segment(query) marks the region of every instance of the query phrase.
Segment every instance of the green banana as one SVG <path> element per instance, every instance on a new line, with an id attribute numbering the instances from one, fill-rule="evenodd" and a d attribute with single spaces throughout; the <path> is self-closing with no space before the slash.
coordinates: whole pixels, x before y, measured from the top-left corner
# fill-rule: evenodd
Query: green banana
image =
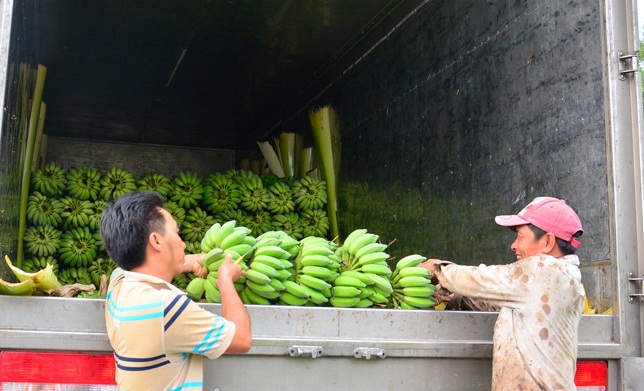
<path id="1" fill-rule="evenodd" d="M 204 284 L 204 294 L 207 302 L 212 303 L 221 303 L 221 294 L 217 287 L 213 283 L 212 279 L 207 278 Z"/>
<path id="2" fill-rule="evenodd" d="M 246 273 L 246 278 L 250 281 L 252 281 L 259 284 L 267 284 L 271 282 L 271 277 L 263 273 L 257 271 L 251 268 L 252 269 L 247 270 Z"/>
<path id="3" fill-rule="evenodd" d="M 409 287 L 419 287 L 428 286 L 431 284 L 430 280 L 424 277 L 418 276 L 407 276 L 409 277 L 404 277 L 400 279 L 397 283 L 397 285 L 404 288 Z"/>
<path id="4" fill-rule="evenodd" d="M 271 292 L 272 293 L 276 292 L 275 288 L 269 284 L 260 284 L 256 283 L 251 280 L 247 280 L 246 282 L 246 286 L 255 292 L 259 294 L 263 294 Z"/>
<path id="5" fill-rule="evenodd" d="M 308 295 L 307 297 L 303 297 L 297 296 L 287 291 L 282 293 L 279 299 L 283 304 L 293 306 L 301 306 L 305 305 L 308 301 Z"/>
<path id="6" fill-rule="evenodd" d="M 355 255 L 358 250 L 365 246 L 369 244 L 375 243 L 379 239 L 378 235 L 371 233 L 365 233 L 365 234 L 356 239 L 348 248 L 349 253 Z"/>
<path id="7" fill-rule="evenodd" d="M 254 263 L 261 263 L 271 267 L 277 270 L 285 269 L 286 268 L 284 263 L 280 260 L 272 256 L 264 255 L 259 255 L 255 254 L 251 260 L 251 264 Z"/>
<path id="8" fill-rule="evenodd" d="M 412 286 L 400 289 L 400 291 L 404 296 L 421 297 L 431 297 L 435 293 L 436 289 L 434 285 L 430 285 L 426 286 Z"/>
<path id="9" fill-rule="evenodd" d="M 255 255 L 265 255 L 280 259 L 285 258 L 290 258 L 291 254 L 287 251 L 277 245 L 265 245 L 263 246 L 258 246 L 255 251 Z"/>
<path id="10" fill-rule="evenodd" d="M 316 266 L 327 267 L 332 265 L 335 263 L 328 255 L 308 254 L 307 250 L 307 254 L 302 257 L 300 261 L 302 266 Z"/>
<path id="11" fill-rule="evenodd" d="M 358 308 L 368 308 L 373 306 L 374 302 L 370 300 L 367 298 L 361 298 L 359 302 L 353 307 Z"/>
<path id="12" fill-rule="evenodd" d="M 422 309 L 427 309 L 435 305 L 435 300 L 431 297 L 419 297 L 407 296 L 403 296 L 402 302 L 417 308 Z"/>
<path id="13" fill-rule="evenodd" d="M 247 286 L 243 291 L 244 294 L 247 298 L 250 303 L 250 304 L 265 305 L 270 305 L 271 301 L 267 298 L 260 295 Z"/>
<path id="14" fill-rule="evenodd" d="M 299 279 L 299 283 L 310 288 L 314 290 L 320 291 L 331 288 L 331 284 L 330 284 L 323 280 L 319 278 L 307 274 L 303 274 L 298 276 Z"/>
<path id="15" fill-rule="evenodd" d="M 271 285 L 276 291 L 280 292 L 285 290 L 285 286 L 283 284 L 279 279 L 275 278 L 274 278 L 270 280 L 269 285 Z"/>
<path id="16" fill-rule="evenodd" d="M 359 303 L 361 299 L 357 297 L 332 297 L 328 300 L 332 307 L 349 308 L 354 307 Z"/>
<path id="17" fill-rule="evenodd" d="M 295 282 L 290 280 L 287 280 L 283 282 L 286 292 L 297 297 L 307 299 L 307 301 L 310 296 L 309 293 L 307 289 L 301 285 Z"/>
<path id="18" fill-rule="evenodd" d="M 347 286 L 341 286 L 337 285 L 332 287 L 332 296 L 334 297 L 351 298 L 358 297 L 361 292 L 361 290 L 355 287 Z"/>
<path id="19" fill-rule="evenodd" d="M 367 233 L 369 231 L 366 229 L 357 229 L 353 231 L 345 238 L 345 239 L 342 246 L 343 247 L 348 249 L 353 243 L 358 238 Z"/>
<path id="20" fill-rule="evenodd" d="M 389 254 L 382 252 L 374 252 L 355 259 L 355 263 L 356 267 L 384 262 L 389 258 Z"/>
<path id="21" fill-rule="evenodd" d="M 423 256 L 418 254 L 412 254 L 406 256 L 399 260 L 396 264 L 396 269 L 400 270 L 401 269 L 414 266 L 418 266 L 419 265 L 427 259 Z"/>
<path id="22" fill-rule="evenodd" d="M 219 247 L 226 250 L 241 243 L 248 234 L 245 230 L 234 230 L 234 231 L 221 240 Z"/>
<path id="23" fill-rule="evenodd" d="M 369 276 L 374 283 L 374 287 L 379 289 L 382 291 L 387 293 L 387 295 L 391 295 L 392 292 L 393 294 L 393 288 L 391 284 L 388 279 L 380 275 L 372 273 L 364 273 L 368 276 Z"/>
<path id="24" fill-rule="evenodd" d="M 198 303 L 203 297 L 205 293 L 205 288 L 206 278 L 196 277 L 190 281 L 186 287 L 186 291 L 190 299 Z"/>
<path id="25" fill-rule="evenodd" d="M 384 251 L 388 246 L 385 244 L 376 242 L 374 243 L 368 244 L 358 249 L 355 254 L 355 259 L 359 259 L 364 256 L 369 254 L 376 253 L 384 252 Z"/>
<path id="26" fill-rule="evenodd" d="M 230 220 L 220 225 L 219 229 L 215 230 L 213 234 L 212 240 L 215 246 L 222 247 L 223 245 L 223 240 L 227 237 L 232 234 L 235 229 L 236 225 L 236 220 Z"/>
<path id="27" fill-rule="evenodd" d="M 344 270 L 340 275 L 340 277 L 344 276 L 356 278 L 362 281 L 365 285 L 370 286 L 368 285 L 373 285 L 373 281 L 368 276 L 361 272 L 353 270 Z"/>
<path id="28" fill-rule="evenodd" d="M 307 290 L 309 294 L 309 301 L 317 305 L 321 305 L 326 304 L 329 300 L 327 296 L 318 290 L 315 289 L 305 285 L 304 286 Z"/>
<path id="29" fill-rule="evenodd" d="M 334 280 L 334 286 L 346 286 L 358 288 L 363 288 L 367 286 L 361 279 L 354 277 L 341 274 Z"/>
<path id="30" fill-rule="evenodd" d="M 388 276 L 392 274 L 392 272 L 390 268 L 386 265 L 368 264 L 361 266 L 360 270 L 364 273 L 371 273 L 383 276 Z"/>
<path id="31" fill-rule="evenodd" d="M 268 276 L 272 278 L 278 278 L 280 275 L 277 269 L 273 268 L 273 267 L 263 263 L 256 261 L 254 261 L 250 263 L 250 268 Z"/>
<path id="32" fill-rule="evenodd" d="M 318 266 L 305 266 L 301 269 L 303 274 L 319 278 L 323 280 L 327 281 L 333 277 L 333 271 L 327 268 Z"/>

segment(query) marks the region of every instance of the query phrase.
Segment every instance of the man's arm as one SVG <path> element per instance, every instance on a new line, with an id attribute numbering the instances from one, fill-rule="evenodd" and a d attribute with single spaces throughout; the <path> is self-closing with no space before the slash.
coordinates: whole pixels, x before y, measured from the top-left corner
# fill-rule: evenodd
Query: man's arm
<path id="1" fill-rule="evenodd" d="M 239 354 L 248 352 L 252 345 L 252 338 L 250 326 L 250 319 L 246 309 L 235 288 L 234 283 L 244 273 L 240 266 L 232 263 L 231 254 L 227 254 L 225 260 L 220 266 L 218 270 L 217 286 L 221 294 L 222 316 L 229 321 L 235 324 L 235 334 L 231 343 L 225 353 Z"/>

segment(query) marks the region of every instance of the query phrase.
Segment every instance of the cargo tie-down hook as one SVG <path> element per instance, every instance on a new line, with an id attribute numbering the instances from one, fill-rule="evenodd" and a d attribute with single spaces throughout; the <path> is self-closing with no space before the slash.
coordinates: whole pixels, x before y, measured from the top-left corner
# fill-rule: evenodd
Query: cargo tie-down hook
<path id="1" fill-rule="evenodd" d="M 300 356 L 304 354 L 310 354 L 312 358 L 322 357 L 323 353 L 323 348 L 320 346 L 308 346 L 294 345 L 289 348 L 288 352 L 290 357 L 296 357 Z"/>
<path id="2" fill-rule="evenodd" d="M 375 348 L 360 347 L 353 350 L 353 354 L 355 358 L 360 358 L 371 359 L 373 355 L 373 357 L 377 357 L 382 359 L 386 358 L 386 353 L 383 349 Z"/>

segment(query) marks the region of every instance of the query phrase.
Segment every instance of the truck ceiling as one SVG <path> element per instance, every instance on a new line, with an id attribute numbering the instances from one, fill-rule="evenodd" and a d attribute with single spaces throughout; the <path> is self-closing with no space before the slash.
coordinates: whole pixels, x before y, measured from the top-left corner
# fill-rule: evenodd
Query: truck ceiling
<path id="1" fill-rule="evenodd" d="M 84 0 L 35 0 L 35 38 L 39 46 L 38 62 L 47 67 L 44 97 L 47 107 L 44 133 L 57 137 L 240 150 L 257 150 L 256 141 L 269 139 L 283 131 L 305 133 L 308 129 L 291 129 L 283 125 L 293 113 L 306 113 L 316 96 L 422 1 L 416 0 L 137 0 L 88 1 Z M 21 33 L 12 31 L 12 42 Z"/>

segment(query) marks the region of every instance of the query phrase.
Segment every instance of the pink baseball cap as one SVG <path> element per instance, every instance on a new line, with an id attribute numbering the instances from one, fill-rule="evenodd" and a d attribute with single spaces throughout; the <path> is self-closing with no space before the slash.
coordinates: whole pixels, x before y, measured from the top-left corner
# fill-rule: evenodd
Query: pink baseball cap
<path id="1" fill-rule="evenodd" d="M 571 207 L 567 205 L 565 201 L 560 199 L 549 197 L 537 197 L 516 215 L 501 215 L 495 217 L 495 222 L 499 225 L 508 227 L 512 227 L 521 225 L 532 224 L 544 231 L 552 233 L 556 237 L 568 242 L 576 249 L 579 247 L 580 243 L 573 235 L 579 232 L 583 233 L 583 229 L 579 217 Z"/>

